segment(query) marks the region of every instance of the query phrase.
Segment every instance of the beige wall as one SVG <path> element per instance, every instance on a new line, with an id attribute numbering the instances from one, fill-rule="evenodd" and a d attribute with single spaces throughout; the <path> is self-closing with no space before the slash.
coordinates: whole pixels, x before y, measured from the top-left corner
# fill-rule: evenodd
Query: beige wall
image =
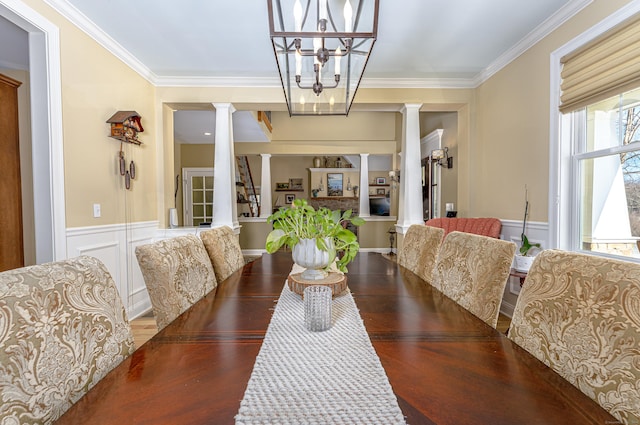
<path id="1" fill-rule="evenodd" d="M 27 4 L 59 28 L 61 48 L 61 76 L 65 181 L 66 227 L 77 227 L 152 220 L 156 220 L 156 138 L 154 108 L 154 88 L 151 84 L 77 28 L 39 0 L 26 0 Z M 135 160 L 137 167 L 137 178 L 132 183 L 132 190 L 125 191 L 123 180 L 118 171 L 117 161 L 121 143 L 108 137 L 110 127 L 106 122 L 117 110 L 136 110 L 142 117 L 142 124 L 146 131 L 140 135 L 143 145 L 139 147 L 127 144 L 124 148 L 127 161 Z M 93 218 L 93 203 L 101 204 L 102 218 Z"/>
<path id="2" fill-rule="evenodd" d="M 255 110 L 264 105 L 273 110 L 274 142 L 267 144 L 237 144 L 236 154 L 256 154 L 262 152 L 277 154 L 335 154 L 340 149 L 350 153 L 395 153 L 399 147 L 398 112 L 363 113 L 354 110 L 349 117 L 289 118 L 283 110 L 281 88 L 154 87 L 148 82 L 39 0 L 26 0 L 28 4 L 60 28 L 64 132 L 65 176 L 67 227 L 74 227 L 160 219 L 173 203 L 173 173 L 161 171 L 175 166 L 171 126 L 165 121 L 167 105 L 176 110 L 180 104 L 231 102 L 238 109 Z M 383 104 L 389 110 L 398 111 L 404 103 L 423 103 L 422 111 L 458 111 L 457 153 L 454 162 L 457 172 L 457 208 L 463 215 L 492 216 L 508 219 L 521 219 L 524 185 L 530 187 L 531 221 L 547 221 L 549 112 L 549 53 L 630 1 L 622 0 L 595 0 L 591 5 L 476 89 L 359 89 L 356 102 L 364 105 Z M 139 178 L 133 182 L 131 191 L 125 191 L 116 167 L 119 142 L 107 137 L 109 129 L 105 122 L 116 110 L 135 110 L 143 116 L 142 146 L 125 146 L 126 158 L 136 160 Z M 92 218 L 92 203 L 102 204 L 102 218 Z"/>
<path id="3" fill-rule="evenodd" d="M 471 155 L 476 165 L 470 176 L 474 188 L 471 208 L 476 215 L 494 216 L 506 219 L 521 220 L 524 212 L 524 190 L 526 185 L 529 191 L 530 211 L 530 220 L 544 222 L 548 220 L 549 164 L 549 138 L 550 54 L 555 50 L 629 2 L 621 0 L 596 0 L 576 16 L 493 76 L 477 89 L 477 107 L 475 139 L 471 147 Z"/>

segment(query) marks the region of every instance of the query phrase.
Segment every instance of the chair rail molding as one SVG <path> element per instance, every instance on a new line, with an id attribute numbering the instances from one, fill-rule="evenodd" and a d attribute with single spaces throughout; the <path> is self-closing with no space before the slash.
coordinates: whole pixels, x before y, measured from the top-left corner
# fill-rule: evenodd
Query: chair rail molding
<path id="1" fill-rule="evenodd" d="M 136 318 L 151 309 L 150 301 L 142 275 L 135 256 L 135 250 L 137 246 L 153 242 L 156 238 L 156 234 L 158 227 L 158 221 L 141 222 L 71 228 L 66 229 L 68 253 L 69 257 L 84 255 L 96 257 L 104 263 L 115 282 L 130 320 Z"/>

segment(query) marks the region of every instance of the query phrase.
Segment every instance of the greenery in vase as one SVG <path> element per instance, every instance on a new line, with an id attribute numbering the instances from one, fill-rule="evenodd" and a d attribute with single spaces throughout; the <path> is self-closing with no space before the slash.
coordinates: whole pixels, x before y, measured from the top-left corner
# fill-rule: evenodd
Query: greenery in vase
<path id="1" fill-rule="evenodd" d="M 347 272 L 346 265 L 354 259 L 359 249 L 356 235 L 342 226 L 347 220 L 356 226 L 360 226 L 365 222 L 362 218 L 352 215 L 352 211 L 348 210 L 341 214 L 340 210 L 331 210 L 325 207 L 315 209 L 309 205 L 306 199 L 295 199 L 290 207 L 282 207 L 267 219 L 273 224 L 273 230 L 268 234 L 265 247 L 268 253 L 274 253 L 284 245 L 292 249 L 301 239 L 315 239 L 317 248 L 329 253 L 330 266 L 336 258 L 338 252 L 343 252 L 335 263 L 340 271 Z M 333 241 L 333 246 L 329 246 L 325 241 L 325 237 Z"/>
<path id="2" fill-rule="evenodd" d="M 525 184 L 525 208 L 523 222 L 523 227 L 521 235 L 521 245 L 519 251 L 521 255 L 526 256 L 528 255 L 530 250 L 535 247 L 541 250 L 541 244 L 537 243 L 530 243 L 525 233 L 526 223 L 528 215 L 528 192 Z M 533 250 L 537 253 L 540 250 Z"/>

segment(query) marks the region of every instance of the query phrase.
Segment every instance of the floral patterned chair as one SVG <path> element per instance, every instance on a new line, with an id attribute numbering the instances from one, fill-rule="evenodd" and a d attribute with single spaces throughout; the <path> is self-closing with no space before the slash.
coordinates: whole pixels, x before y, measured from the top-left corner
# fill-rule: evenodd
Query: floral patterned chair
<path id="1" fill-rule="evenodd" d="M 437 257 L 433 280 L 433 286 L 494 328 L 496 327 L 502 298 L 514 256 L 516 247 L 514 243 L 490 237 L 455 231 L 445 236 Z"/>
<path id="2" fill-rule="evenodd" d="M 158 329 L 162 329 L 218 285 L 215 276 L 209 257 L 201 241 L 196 235 L 185 235 L 136 247 L 136 256 L 148 290 Z"/>
<path id="3" fill-rule="evenodd" d="M 21 268 L 0 273 L 0 424 L 51 424 L 111 370 L 134 351 L 134 342 L 126 313 L 114 282 L 104 265 L 95 258 L 83 256 L 69 260 Z"/>
<path id="4" fill-rule="evenodd" d="M 511 323 L 509 338 L 554 370 L 625 424 L 640 424 L 640 264 L 556 250 L 545 250 L 537 256 L 529 272 L 518 298 Z"/>
<path id="5" fill-rule="evenodd" d="M 218 282 L 222 282 L 233 273 L 243 267 L 245 262 L 237 236 L 233 233 L 232 229 L 226 226 L 222 226 L 211 230 L 201 232 L 200 235 L 210 259 Z"/>
<path id="6" fill-rule="evenodd" d="M 437 255 L 440 246 L 444 236 L 444 229 L 421 225 L 411 225 L 407 231 L 404 237 L 402 246 L 398 254 L 398 264 L 410 270 L 419 276 L 424 280 L 431 283 Z"/>

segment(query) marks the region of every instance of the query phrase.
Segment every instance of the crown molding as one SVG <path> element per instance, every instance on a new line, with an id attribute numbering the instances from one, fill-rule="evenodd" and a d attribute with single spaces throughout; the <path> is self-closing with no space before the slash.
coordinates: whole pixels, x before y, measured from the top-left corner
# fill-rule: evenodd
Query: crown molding
<path id="1" fill-rule="evenodd" d="M 121 45 L 106 33 L 75 7 L 65 0 L 42 0 L 76 26 L 103 47 L 152 84 L 157 77 L 151 70 Z"/>
<path id="2" fill-rule="evenodd" d="M 474 78 L 371 78 L 363 77 L 361 82 L 360 87 L 365 88 L 474 88 L 475 80 Z"/>
<path id="3" fill-rule="evenodd" d="M 50 6 L 106 49 L 155 86 L 196 87 L 281 87 L 280 79 L 267 77 L 198 77 L 176 76 L 158 76 L 133 55 L 66 0 L 43 0 Z M 593 2 L 593 0 L 572 0 L 531 32 L 487 67 L 475 76 L 470 78 L 369 78 L 363 77 L 360 86 L 366 88 L 476 88 L 541 40 Z"/>
<path id="4" fill-rule="evenodd" d="M 480 73 L 476 77 L 475 87 L 485 82 L 492 76 L 535 45 L 593 2 L 593 0 L 573 0 L 566 4 L 559 10 L 528 34 L 521 40 L 499 57 Z"/>
<path id="5" fill-rule="evenodd" d="M 159 87 L 245 87 L 282 88 L 280 79 L 276 77 L 234 77 L 180 76 L 162 76 L 164 77 L 155 76 L 153 83 Z"/>

